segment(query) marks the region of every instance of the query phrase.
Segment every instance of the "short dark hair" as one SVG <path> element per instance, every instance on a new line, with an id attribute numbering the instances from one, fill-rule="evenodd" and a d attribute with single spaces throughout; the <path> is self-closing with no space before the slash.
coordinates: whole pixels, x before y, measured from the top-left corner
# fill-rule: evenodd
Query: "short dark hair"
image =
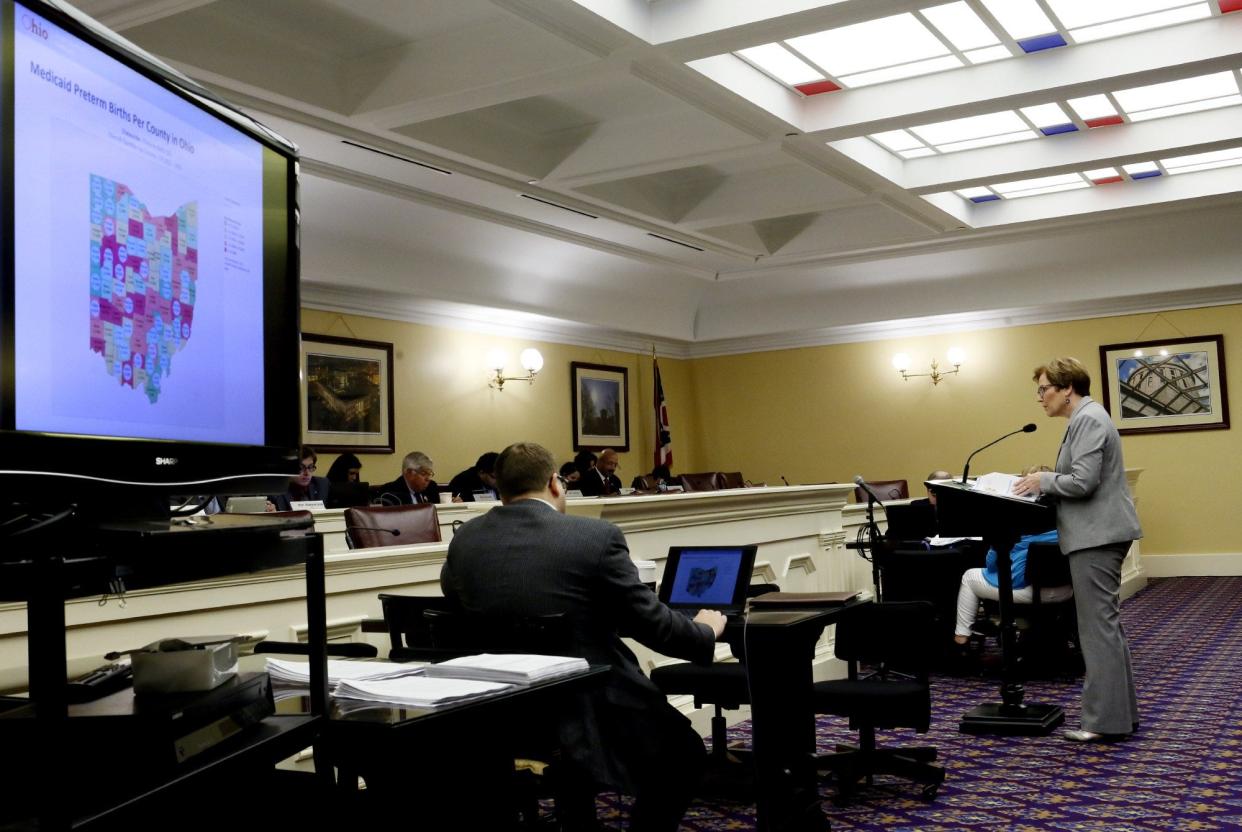
<path id="1" fill-rule="evenodd" d="M 508 500 L 529 493 L 542 492 L 557 469 L 552 454 L 544 447 L 532 442 L 522 442 L 510 445 L 499 454 L 495 467 L 497 487 L 503 500 Z"/>
<path id="2" fill-rule="evenodd" d="M 306 445 L 301 445 L 300 450 L 299 461 L 307 458 L 311 458 L 313 463 L 317 463 L 317 454 L 313 447 Z"/>
<path id="3" fill-rule="evenodd" d="M 1037 382 L 1041 375 L 1046 375 L 1050 383 L 1060 389 L 1072 388 L 1079 396 L 1088 396 L 1090 392 L 1090 377 L 1084 365 L 1078 359 L 1071 357 L 1062 357 L 1054 359 L 1043 365 L 1036 367 L 1033 373 L 1033 380 Z"/>
<path id="4" fill-rule="evenodd" d="M 580 473 L 574 462 L 568 461 L 561 465 L 559 472 L 562 477 L 569 477 L 571 474 Z"/>
<path id="5" fill-rule="evenodd" d="M 499 456 L 498 452 L 488 452 L 481 455 L 476 462 L 475 469 L 485 473 L 492 473 L 495 471 L 496 461 Z"/>

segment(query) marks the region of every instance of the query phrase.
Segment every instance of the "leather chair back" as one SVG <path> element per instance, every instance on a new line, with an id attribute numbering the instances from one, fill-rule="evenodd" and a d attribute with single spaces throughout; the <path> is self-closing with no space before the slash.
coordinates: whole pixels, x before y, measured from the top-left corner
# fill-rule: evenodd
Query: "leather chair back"
<path id="1" fill-rule="evenodd" d="M 894 480 L 872 480 L 868 479 L 867 483 L 882 501 L 904 499 L 909 498 L 908 484 L 906 479 Z M 855 501 L 859 503 L 864 503 L 868 500 L 866 493 L 860 486 L 854 489 Z"/>
<path id="2" fill-rule="evenodd" d="M 438 542 L 442 540 L 435 504 L 423 504 L 412 505 L 355 507 L 345 509 L 346 535 L 351 548 L 367 548 L 417 543 Z"/>
<path id="3" fill-rule="evenodd" d="M 693 473 L 681 474 L 679 478 L 683 490 L 687 492 L 720 490 L 721 486 L 719 472 L 703 472 L 701 473 Z"/>
<path id="4" fill-rule="evenodd" d="M 718 472 L 722 488 L 741 488 L 746 487 L 746 482 L 739 470 L 734 472 Z"/>

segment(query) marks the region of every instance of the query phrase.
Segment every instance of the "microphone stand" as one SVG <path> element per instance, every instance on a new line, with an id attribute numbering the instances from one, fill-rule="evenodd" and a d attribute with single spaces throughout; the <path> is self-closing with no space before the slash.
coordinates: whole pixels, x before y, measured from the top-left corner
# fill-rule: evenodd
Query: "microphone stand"
<path id="1" fill-rule="evenodd" d="M 881 603 L 883 599 L 881 568 L 876 553 L 876 542 L 880 537 L 878 526 L 875 521 L 874 512 L 875 499 L 870 488 L 867 488 L 867 515 L 866 532 L 873 577 L 873 582 L 876 592 L 876 603 Z"/>

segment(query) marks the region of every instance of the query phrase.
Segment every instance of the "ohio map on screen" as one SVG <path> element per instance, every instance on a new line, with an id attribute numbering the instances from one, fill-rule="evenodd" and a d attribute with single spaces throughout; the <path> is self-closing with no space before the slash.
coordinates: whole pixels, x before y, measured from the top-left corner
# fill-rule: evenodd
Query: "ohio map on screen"
<path id="1" fill-rule="evenodd" d="M 171 374 L 172 356 L 184 348 L 191 337 L 197 285 L 198 247 L 197 202 L 185 203 L 169 216 L 153 216 L 126 185 L 93 174 L 90 178 L 91 241 L 90 246 L 90 350 L 103 356 L 106 371 L 121 384 L 143 392 L 152 404 L 158 401 L 164 378 Z"/>

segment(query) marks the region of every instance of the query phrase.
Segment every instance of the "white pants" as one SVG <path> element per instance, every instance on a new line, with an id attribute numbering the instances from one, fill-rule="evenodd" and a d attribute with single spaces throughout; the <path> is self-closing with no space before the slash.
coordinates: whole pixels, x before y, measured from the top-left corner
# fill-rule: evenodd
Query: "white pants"
<path id="1" fill-rule="evenodd" d="M 999 589 L 993 586 L 985 580 L 983 568 L 974 568 L 964 571 L 958 597 L 955 636 L 969 636 L 976 617 L 980 599 L 999 600 Z M 1042 588 L 1040 598 L 1041 602 L 1060 602 L 1073 596 L 1072 586 L 1063 586 Z M 1033 588 L 1029 586 L 1012 591 L 1014 603 L 1029 604 L 1033 602 Z"/>

